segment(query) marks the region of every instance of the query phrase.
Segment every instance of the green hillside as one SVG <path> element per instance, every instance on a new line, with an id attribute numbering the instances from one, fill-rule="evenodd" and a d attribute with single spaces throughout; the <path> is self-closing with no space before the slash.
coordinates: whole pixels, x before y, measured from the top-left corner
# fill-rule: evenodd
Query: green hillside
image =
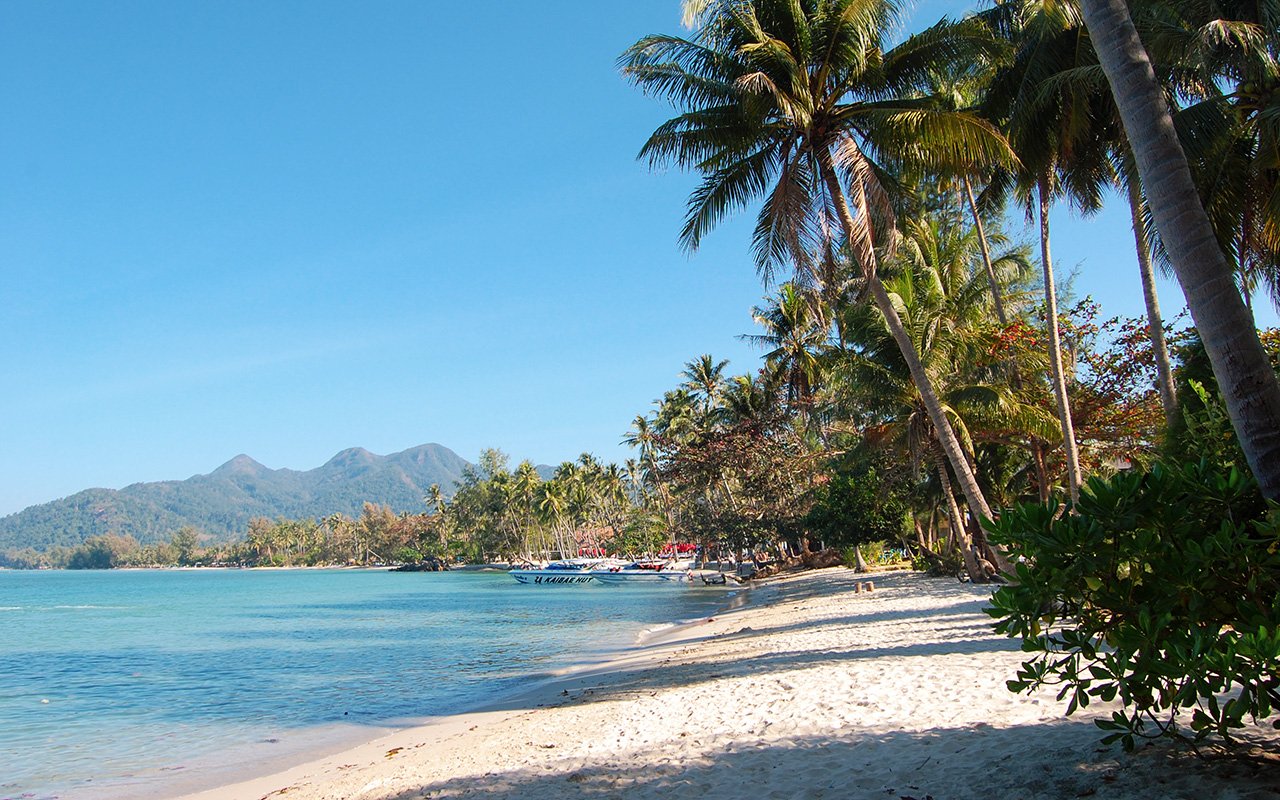
<path id="1" fill-rule="evenodd" d="M 320 467 L 307 471 L 268 468 L 245 455 L 239 455 L 211 472 L 184 480 L 134 484 L 119 490 L 93 488 L 0 518 L 0 551 L 30 547 L 40 551 L 55 546 L 76 546 L 91 536 L 109 533 L 132 536 L 144 544 L 165 540 L 177 529 L 187 524 L 221 539 L 242 533 L 252 517 L 321 517 L 338 512 L 356 517 L 365 501 L 392 506 L 395 511 L 423 511 L 423 497 L 433 482 L 450 491 L 469 463 L 445 446 L 428 444 L 383 457 L 357 447 L 342 451 Z"/>

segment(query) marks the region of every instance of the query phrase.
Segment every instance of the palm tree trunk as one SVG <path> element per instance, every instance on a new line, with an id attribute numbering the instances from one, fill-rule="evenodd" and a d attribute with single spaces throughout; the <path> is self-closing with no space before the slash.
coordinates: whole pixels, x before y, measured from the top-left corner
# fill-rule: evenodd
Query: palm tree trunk
<path id="1" fill-rule="evenodd" d="M 1038 200 L 1040 223 L 1041 256 L 1045 287 L 1046 310 L 1051 377 L 1063 438 L 1070 498 L 1073 504 L 1078 500 L 1078 490 L 1082 481 L 1077 448 L 1066 385 L 1062 356 L 1055 282 L 1050 252 L 1049 225 L 1048 176 L 1047 169 L 1038 182 Z"/>
<path id="2" fill-rule="evenodd" d="M 1032 451 L 1038 483 L 1038 490 L 1040 502 L 1047 503 L 1050 498 L 1050 488 L 1048 480 L 1048 472 L 1045 454 L 1043 447 L 1037 443 L 1033 447 Z"/>
<path id="3" fill-rule="evenodd" d="M 965 175 L 963 181 L 965 192 L 978 236 L 981 254 L 998 320 L 1002 326 L 1008 326 L 1009 321 L 1003 302 L 1002 293 L 990 254 L 990 247 L 969 178 Z M 1043 444 L 1037 439 L 1032 441 L 1033 467 L 1042 501 L 1048 501 L 1048 478 L 1044 466 Z M 1022 386 L 1021 376 L 1015 362 L 1011 362 L 1011 382 L 1014 389 L 1021 390 Z"/>
<path id="4" fill-rule="evenodd" d="M 947 508 L 949 522 L 952 532 L 952 536 L 961 551 L 967 573 L 973 583 L 987 583 L 987 577 L 976 557 L 971 539 L 965 527 L 948 474 L 945 461 L 939 456 L 935 456 L 935 463 Z"/>
<path id="5" fill-rule="evenodd" d="M 1160 396 L 1167 426 L 1172 427 L 1177 420 L 1177 406 L 1168 351 L 1164 334 L 1164 325 L 1160 311 L 1150 247 L 1142 217 L 1142 196 L 1138 176 L 1134 175 L 1127 180 L 1129 200 L 1138 261 L 1146 309 L 1149 331 L 1157 373 L 1157 386 Z"/>
<path id="6" fill-rule="evenodd" d="M 955 472 L 970 508 L 989 520 L 992 514 L 970 465 L 948 420 L 918 353 L 877 273 L 875 262 L 863 265 L 873 298 L 902 354 L 946 456 Z M 856 225 L 833 166 L 828 161 L 822 164 L 823 176 L 840 217 L 846 240 L 853 240 Z"/>
<path id="7" fill-rule="evenodd" d="M 861 552 L 860 545 L 854 545 L 853 547 L 855 558 L 855 572 L 861 573 L 865 573 L 869 571 L 869 566 Z"/>
<path id="8" fill-rule="evenodd" d="M 990 254 L 990 250 L 983 223 L 976 202 L 969 178 L 966 174 L 963 178 L 963 183 L 967 198 L 978 236 L 981 254 L 998 320 L 1002 326 L 1007 326 L 1009 322 L 1003 303 L 1002 294 Z"/>
<path id="9" fill-rule="evenodd" d="M 1185 295 L 1191 314 L 1207 351 L 1241 447 L 1265 497 L 1280 501 L 1280 384 L 1259 341 L 1255 325 L 1238 290 L 1199 198 L 1163 95 L 1124 0 L 1083 0 L 1085 21 L 1116 100 L 1156 225 Z"/>

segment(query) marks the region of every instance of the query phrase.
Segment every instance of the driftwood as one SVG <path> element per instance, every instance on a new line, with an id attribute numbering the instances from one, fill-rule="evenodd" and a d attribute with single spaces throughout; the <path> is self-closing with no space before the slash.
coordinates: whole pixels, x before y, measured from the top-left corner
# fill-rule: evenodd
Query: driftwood
<path id="1" fill-rule="evenodd" d="M 812 569 L 822 568 L 840 565 L 843 563 L 843 554 L 835 548 L 830 547 L 821 551 L 806 553 L 802 558 L 805 567 Z"/>

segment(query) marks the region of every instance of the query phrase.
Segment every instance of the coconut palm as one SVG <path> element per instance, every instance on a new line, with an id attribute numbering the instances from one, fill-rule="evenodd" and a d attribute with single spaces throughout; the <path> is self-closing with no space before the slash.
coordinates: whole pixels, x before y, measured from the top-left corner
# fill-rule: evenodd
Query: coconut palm
<path id="1" fill-rule="evenodd" d="M 1169 260 L 1181 284 L 1198 331 L 1204 343 L 1245 456 L 1265 496 L 1280 501 L 1280 385 L 1260 343 L 1252 317 L 1234 283 L 1233 275 L 1198 195 L 1184 151 L 1179 142 L 1167 102 L 1124 0 L 1082 0 L 1085 21 L 1114 95 L 1136 161 L 1151 212 Z"/>
<path id="2" fill-rule="evenodd" d="M 685 379 L 683 387 L 700 399 L 703 413 L 707 414 L 715 407 L 724 388 L 724 371 L 729 362 L 725 360 L 716 361 L 710 354 L 704 354 L 687 363 L 681 374 Z"/>
<path id="3" fill-rule="evenodd" d="M 1146 224 L 1146 203 L 1132 153 L 1126 140 L 1119 145 L 1117 156 L 1119 163 L 1117 177 L 1125 192 L 1129 207 L 1149 332 L 1157 374 L 1157 385 L 1167 427 L 1175 426 L 1177 419 L 1177 407 L 1170 359 L 1155 281 L 1155 271 L 1153 263 L 1153 250 Z"/>
<path id="4" fill-rule="evenodd" d="M 658 402 L 651 428 L 654 436 L 660 436 L 675 443 L 698 434 L 701 431 L 710 428 L 714 421 L 715 408 L 704 414 L 700 403 L 689 390 L 682 387 L 665 393 L 663 399 Z"/>
<path id="5" fill-rule="evenodd" d="M 828 332 L 815 308 L 822 301 L 812 293 L 803 291 L 793 283 L 785 283 L 779 289 L 769 306 L 752 308 L 753 319 L 765 330 L 764 334 L 747 334 L 741 338 L 765 350 L 765 370 L 769 377 L 784 387 L 787 402 L 791 408 L 799 410 L 821 438 L 825 435 L 816 398 L 822 379 L 822 356 L 828 341 Z"/>
<path id="6" fill-rule="evenodd" d="M 1187 106 L 1174 114 L 1175 124 L 1203 203 L 1229 263 L 1235 268 L 1247 307 L 1260 283 L 1266 286 L 1274 303 L 1280 304 L 1280 172 L 1276 156 L 1280 130 L 1280 8 L 1265 0 L 1185 0 L 1176 4 L 1156 4 L 1136 21 L 1154 61 L 1158 78 L 1177 89 L 1176 98 Z"/>
<path id="7" fill-rule="evenodd" d="M 1109 99 L 1095 81 L 1079 79 L 1081 71 L 1097 65 L 1076 5 L 1058 0 L 1019 0 L 999 4 L 983 15 L 984 20 L 1015 48 L 1011 62 L 992 79 L 985 102 L 988 113 L 1001 120 L 1022 167 L 1012 177 L 1029 209 L 1039 217 L 1040 250 L 1046 310 L 1046 342 L 1050 365 L 1049 375 L 1061 427 L 1069 492 L 1074 502 L 1083 478 L 1069 400 L 1060 329 L 1057 290 L 1050 245 L 1049 209 L 1054 200 L 1065 197 L 1086 214 L 1101 208 L 1103 190 L 1113 178 L 1108 145 L 1116 139 Z"/>
<path id="8" fill-rule="evenodd" d="M 894 247 L 893 171 L 909 166 L 944 171 L 965 163 L 1010 160 L 1007 144 L 990 125 L 971 115 L 938 109 L 914 95 L 929 67 L 961 56 L 981 43 L 967 28 L 940 24 L 888 50 L 881 44 L 898 19 L 899 7 L 891 0 L 711 0 L 695 8 L 696 35 L 691 39 L 665 35 L 645 36 L 621 58 L 625 75 L 645 89 L 670 99 L 684 112 L 657 128 L 640 153 L 654 164 L 673 163 L 698 170 L 704 179 L 692 195 L 681 239 L 691 250 L 730 211 L 762 200 L 753 244 L 757 266 L 766 283 L 781 264 L 789 263 L 801 277 L 812 281 L 837 250 L 848 254 L 904 356 L 972 511 L 990 516 L 990 509 L 891 298 L 877 274 L 878 259 Z"/>
<path id="9" fill-rule="evenodd" d="M 424 498 L 424 501 L 429 508 L 434 509 L 435 513 L 443 514 L 446 503 L 441 487 L 438 483 L 433 483 L 428 488 L 427 494 Z"/>
<path id="10" fill-rule="evenodd" d="M 884 282 L 941 397 L 947 417 L 960 438 L 968 459 L 974 459 L 980 442 L 1018 443 L 1029 450 L 1034 442 L 1055 435 L 1052 416 L 1012 388 L 1008 360 L 996 354 L 1002 329 L 989 323 L 992 300 L 984 271 L 973 268 L 979 261 L 976 233 L 931 217 L 908 223 L 904 242 Z M 900 354 L 878 316 L 863 308 L 854 308 L 847 324 L 852 348 L 833 370 L 850 386 L 850 395 L 860 408 L 859 426 L 870 441 L 897 451 L 905 462 L 936 472 L 949 517 L 961 538 L 970 574 L 980 581 L 984 574 L 967 548 L 968 542 L 955 509 L 950 477 L 933 424 Z M 991 558 L 1004 569 L 1000 553 L 991 550 Z M 1023 260 L 1016 271 L 1023 272 L 1030 268 Z"/>

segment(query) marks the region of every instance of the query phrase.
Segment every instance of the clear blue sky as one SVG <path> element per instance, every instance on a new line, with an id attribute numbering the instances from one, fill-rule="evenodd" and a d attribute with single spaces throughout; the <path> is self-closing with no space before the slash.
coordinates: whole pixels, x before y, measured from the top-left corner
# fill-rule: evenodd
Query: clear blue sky
<path id="1" fill-rule="evenodd" d="M 313 468 L 344 447 L 362 446 L 381 454 L 436 441 L 473 460 L 482 447 L 498 446 L 518 458 L 553 464 L 588 450 L 610 461 L 628 455 L 618 443 L 631 419 L 676 382 L 683 362 L 705 351 L 730 360 L 736 372 L 754 368 L 758 356 L 735 337 L 751 330 L 750 309 L 764 293 L 750 266 L 748 214 L 725 225 L 691 258 L 675 242 L 691 176 L 652 172 L 633 158 L 643 140 L 670 110 L 624 83 L 614 64 L 619 52 L 644 33 L 678 30 L 679 0 L 586 4 L 556 0 L 488 6 L 426 2 L 326 3 L 12 2 L 0 6 L 0 479 L 0 515 L 90 487 L 189 477 L 244 451 L 270 467 Z M 1142 303 L 1123 205 L 1087 223 L 1056 212 L 1055 259 L 1112 313 L 1138 314 Z M 917 26 L 969 6 L 956 1 L 921 3 Z M 1163 300 L 1171 312 L 1182 304 L 1179 292 L 1166 283 Z"/>

